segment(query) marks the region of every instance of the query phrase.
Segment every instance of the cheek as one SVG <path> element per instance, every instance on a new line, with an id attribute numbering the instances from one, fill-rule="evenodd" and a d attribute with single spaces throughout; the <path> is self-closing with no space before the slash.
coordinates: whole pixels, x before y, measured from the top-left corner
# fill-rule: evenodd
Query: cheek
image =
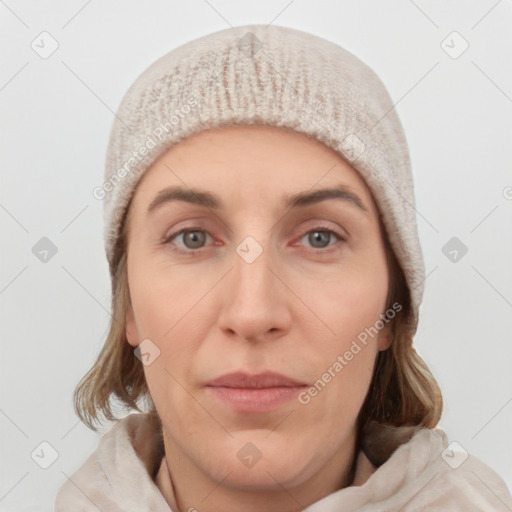
<path id="1" fill-rule="evenodd" d="M 326 431 L 331 431 L 340 427 L 349 428 L 356 420 L 369 388 L 378 351 L 376 339 L 365 331 L 362 312 L 357 313 L 340 316 L 335 326 L 337 334 L 331 343 L 323 343 L 321 355 L 314 358 L 315 374 L 310 387 L 303 395 L 300 403 L 312 408 L 313 416 L 318 423 L 323 423 Z M 372 316 L 368 312 L 365 319 Z"/>
<path id="2" fill-rule="evenodd" d="M 363 401 L 371 379 L 378 348 L 377 344 L 381 315 L 385 312 L 388 287 L 388 275 L 384 254 L 381 259 L 374 260 L 369 264 L 364 263 L 341 270 L 328 286 L 324 287 L 325 292 L 316 296 L 315 305 L 319 315 L 330 328 L 330 335 L 323 337 L 322 348 L 313 358 L 317 374 L 317 389 L 322 389 L 323 400 L 331 403 L 332 407 L 341 403 L 349 410 L 353 405 L 355 414 Z M 324 383 L 327 392 L 323 392 Z"/>
<path id="3" fill-rule="evenodd" d="M 389 281 L 386 265 L 376 261 L 373 265 L 362 265 L 341 273 L 325 289 L 325 293 L 321 299 L 320 307 L 325 313 L 327 321 L 336 335 L 331 338 L 337 339 L 343 344 L 355 339 L 358 335 L 375 326 L 381 314 L 385 313 Z"/>
<path id="4" fill-rule="evenodd" d="M 169 266 L 142 264 L 134 259 L 133 264 L 134 271 L 130 276 L 130 290 L 139 340 L 149 339 L 158 347 L 159 355 L 151 365 L 144 367 L 147 382 L 155 402 L 167 393 L 179 395 L 179 383 L 183 383 L 193 371 L 197 358 L 197 353 L 208 334 L 208 329 L 215 320 L 215 314 L 206 295 L 212 285 L 208 282 L 195 281 L 191 286 L 191 281 L 194 277 L 191 273 L 179 272 Z"/>
<path id="5" fill-rule="evenodd" d="M 203 293 L 200 286 L 191 286 L 190 277 L 172 268 L 164 268 L 139 258 L 134 257 L 132 271 L 129 275 L 130 291 L 131 299 L 140 336 L 150 338 L 162 343 L 167 339 L 186 316 L 191 307 L 197 302 Z"/>

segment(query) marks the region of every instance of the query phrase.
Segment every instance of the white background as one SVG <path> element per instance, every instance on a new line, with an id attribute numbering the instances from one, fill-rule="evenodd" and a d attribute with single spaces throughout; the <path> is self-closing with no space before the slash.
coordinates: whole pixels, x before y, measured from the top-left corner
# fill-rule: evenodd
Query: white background
<path id="1" fill-rule="evenodd" d="M 440 426 L 454 440 L 494 469 L 512 487 L 512 180 L 510 147 L 512 138 L 512 7 L 509 0 L 459 2 L 442 0 L 351 1 L 283 0 L 248 2 L 221 0 L 163 1 L 107 0 L 38 1 L 0 1 L 2 62 L 0 73 L 2 183 L 0 195 L 1 248 L 0 300 L 2 319 L 0 432 L 2 441 L 1 456 L 0 511 L 52 511 L 55 492 L 97 446 L 98 436 L 76 420 L 70 399 L 75 385 L 93 363 L 107 334 L 110 304 L 110 284 L 102 237 L 102 203 L 92 196 L 93 187 L 101 185 L 106 146 L 114 112 L 127 88 L 150 63 L 176 46 L 206 34 L 235 25 L 269 22 L 310 32 L 342 45 L 372 67 L 387 85 L 405 129 L 411 153 L 415 181 L 419 229 L 428 275 L 415 346 L 441 384 L 446 404 Z M 56 449 L 60 457 L 46 470 L 40 468 L 29 455 L 44 440 Z M 30 46 L 42 31 L 48 31 L 60 45 L 55 53 L 43 60 Z M 449 56 L 440 45 L 455 30 L 470 44 L 457 60 Z M 31 251 L 40 238 L 47 237 L 57 246 L 57 254 L 44 264 Z M 469 250 L 456 264 L 444 255 L 441 248 L 455 235 Z M 458 40 L 447 44 L 460 48 Z"/>

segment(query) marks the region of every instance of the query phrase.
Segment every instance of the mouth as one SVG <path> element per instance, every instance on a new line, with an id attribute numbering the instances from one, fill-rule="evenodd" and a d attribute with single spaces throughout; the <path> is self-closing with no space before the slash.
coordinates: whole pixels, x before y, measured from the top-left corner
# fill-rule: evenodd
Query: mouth
<path id="1" fill-rule="evenodd" d="M 237 372 L 224 375 L 207 383 L 206 388 L 217 401 L 237 412 L 258 413 L 274 410 L 292 400 L 305 388 L 307 384 L 274 372 L 268 372 L 252 375 L 241 372 Z"/>

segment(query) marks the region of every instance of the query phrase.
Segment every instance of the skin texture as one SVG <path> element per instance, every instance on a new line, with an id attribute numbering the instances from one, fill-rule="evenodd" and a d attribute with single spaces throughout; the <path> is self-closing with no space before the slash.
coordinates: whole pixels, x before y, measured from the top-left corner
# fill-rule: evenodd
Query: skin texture
<path id="1" fill-rule="evenodd" d="M 379 227 L 378 212 L 370 192 L 361 176 L 335 152 L 305 135 L 275 127 L 239 126 L 201 132 L 175 145 L 148 169 L 136 189 L 128 216 L 128 277 L 131 305 L 126 317 L 127 340 L 134 348 L 147 338 L 159 348 L 160 355 L 144 369 L 151 395 L 163 424 L 165 452 L 179 510 L 218 511 L 296 511 L 347 485 L 355 453 L 356 419 L 368 390 L 377 353 L 390 347 L 387 325 L 305 405 L 294 398 L 269 411 L 256 413 L 238 412 L 217 398 L 205 384 L 210 380 L 237 370 L 252 374 L 273 370 L 312 387 L 365 328 L 372 327 L 385 311 L 389 281 L 383 236 Z M 180 201 L 164 203 L 147 215 L 146 210 L 160 190 L 175 185 L 211 192 L 220 198 L 224 207 L 216 210 Z M 283 195 L 342 185 L 358 196 L 366 211 L 347 200 L 330 199 L 301 208 L 285 208 Z M 264 251 L 250 264 L 235 251 L 247 236 L 253 237 Z M 251 468 L 243 464 L 237 454 L 245 445 L 262 456 Z M 165 243 L 165 238 L 183 228 L 200 231 L 197 244 L 181 234 Z M 335 230 L 340 236 L 325 234 L 325 228 Z"/>

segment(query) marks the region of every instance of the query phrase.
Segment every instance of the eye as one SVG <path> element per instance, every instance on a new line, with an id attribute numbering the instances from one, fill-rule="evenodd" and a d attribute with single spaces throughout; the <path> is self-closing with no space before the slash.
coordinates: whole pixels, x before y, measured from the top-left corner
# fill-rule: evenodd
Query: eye
<path id="1" fill-rule="evenodd" d="M 333 240 L 333 236 L 339 241 L 344 241 L 345 239 L 339 234 L 334 230 L 322 227 L 318 227 L 310 230 L 303 235 L 300 240 L 307 239 L 308 243 L 310 243 L 313 248 L 321 249 L 333 244 L 328 243 Z"/>
<path id="2" fill-rule="evenodd" d="M 207 238 L 211 236 L 204 230 L 197 227 L 192 228 L 185 228 L 164 238 L 164 243 L 174 245 L 173 249 L 182 252 L 193 252 L 202 249 L 205 245 Z M 346 239 L 334 230 L 319 226 L 310 230 L 303 235 L 300 240 L 306 239 L 313 249 L 321 249 L 335 244 L 331 243 L 334 237 L 339 241 L 343 241 Z M 181 244 L 176 244 L 175 240 L 181 240 Z"/>
<path id="3" fill-rule="evenodd" d="M 209 236 L 206 231 L 199 228 L 185 228 L 175 233 L 170 235 L 165 238 L 164 243 L 171 243 L 178 246 L 176 250 L 183 252 L 188 252 L 201 249 Z M 175 238 L 182 241 L 182 245 L 174 243 Z"/>

